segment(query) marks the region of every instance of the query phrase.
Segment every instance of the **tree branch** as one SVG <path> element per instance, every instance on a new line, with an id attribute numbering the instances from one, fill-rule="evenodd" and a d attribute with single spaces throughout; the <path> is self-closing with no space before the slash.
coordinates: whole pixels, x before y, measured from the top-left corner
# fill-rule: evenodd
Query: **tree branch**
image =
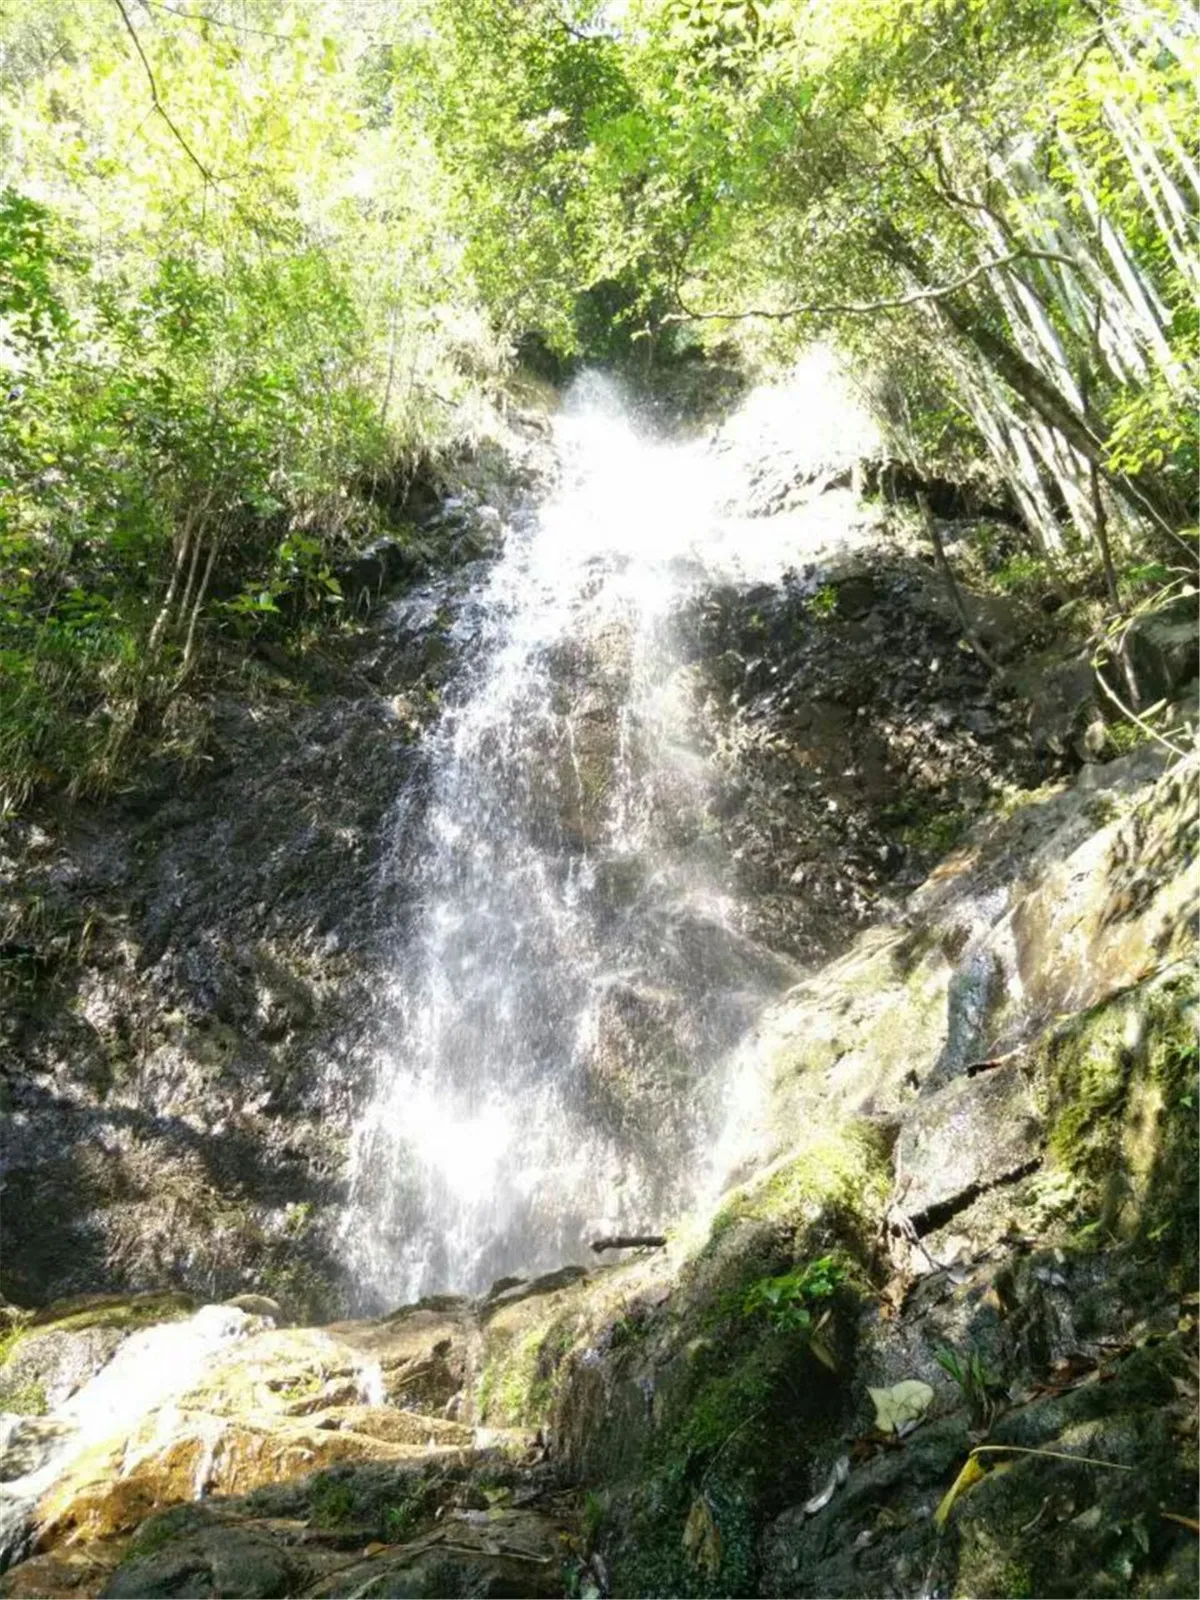
<path id="1" fill-rule="evenodd" d="M 162 103 L 154 74 L 123 0 L 113 0 L 142 63 L 151 91 L 153 108 L 163 120 L 188 157 L 205 178 L 206 182 L 215 186 L 217 181 L 212 173 L 197 155 Z"/>
<path id="2" fill-rule="evenodd" d="M 1077 264 L 1071 257 L 1052 251 L 1021 249 L 982 263 L 960 278 L 943 285 L 917 290 L 903 296 L 867 302 L 807 302 L 780 309 L 757 308 L 738 311 L 693 312 L 680 301 L 681 311 L 663 317 L 664 324 L 694 321 L 737 321 L 758 318 L 768 320 L 785 320 L 802 315 L 861 315 L 906 307 L 926 301 L 942 299 L 961 290 L 991 271 L 1005 268 L 1020 260 L 1042 260 L 1077 268 Z"/>
<path id="3" fill-rule="evenodd" d="M 189 23 L 203 23 L 237 32 L 290 43 L 294 42 L 293 36 L 223 19 L 209 14 L 182 10 L 161 0 L 140 0 L 143 5 L 169 14 Z"/>

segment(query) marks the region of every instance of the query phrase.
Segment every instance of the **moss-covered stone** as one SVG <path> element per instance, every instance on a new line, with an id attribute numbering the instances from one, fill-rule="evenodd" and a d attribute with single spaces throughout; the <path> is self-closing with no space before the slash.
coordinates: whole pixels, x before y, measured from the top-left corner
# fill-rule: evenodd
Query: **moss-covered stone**
<path id="1" fill-rule="evenodd" d="M 708 1242 L 697 1260 L 701 1263 L 712 1257 L 725 1233 L 737 1223 L 763 1223 L 796 1236 L 820 1218 L 843 1233 L 849 1246 L 876 1225 L 891 1182 L 888 1143 L 884 1130 L 878 1124 L 850 1120 L 839 1127 L 831 1127 L 727 1196 L 712 1222 Z"/>
<path id="2" fill-rule="evenodd" d="M 536 1296 L 499 1309 L 484 1323 L 483 1354 L 476 1394 L 476 1410 L 480 1422 L 492 1428 L 539 1428 L 549 1417 L 564 1370 L 564 1358 L 602 1313 L 606 1301 L 603 1290 L 594 1297 L 582 1281 L 578 1288 L 546 1296 Z"/>
<path id="3" fill-rule="evenodd" d="M 1157 1246 L 1160 1264 L 1194 1263 L 1197 1245 L 1196 1209 L 1198 1066 L 1196 1027 L 1197 990 L 1193 975 L 1178 974 L 1141 984 L 1074 1020 L 1042 1046 L 1034 1062 L 1035 1085 L 1046 1116 L 1051 1163 L 1073 1179 L 1081 1224 L 1096 1241 L 1108 1236 L 1143 1240 Z"/>
<path id="4" fill-rule="evenodd" d="M 54 1328 L 64 1332 L 98 1328 L 132 1331 L 160 1323 L 178 1320 L 190 1315 L 198 1304 L 192 1295 L 177 1290 L 117 1295 L 87 1295 L 54 1303 L 32 1315 L 29 1327 L 44 1330 Z"/>

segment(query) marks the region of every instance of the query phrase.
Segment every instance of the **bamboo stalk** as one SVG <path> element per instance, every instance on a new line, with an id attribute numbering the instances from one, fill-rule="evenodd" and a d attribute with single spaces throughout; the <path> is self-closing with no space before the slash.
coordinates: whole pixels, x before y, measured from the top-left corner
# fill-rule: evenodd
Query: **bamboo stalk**
<path id="1" fill-rule="evenodd" d="M 181 573 L 186 560 L 192 536 L 191 519 L 185 516 L 181 534 L 177 543 L 175 558 L 168 586 L 151 629 L 147 645 L 147 654 L 152 657 L 157 651 L 175 599 Z"/>

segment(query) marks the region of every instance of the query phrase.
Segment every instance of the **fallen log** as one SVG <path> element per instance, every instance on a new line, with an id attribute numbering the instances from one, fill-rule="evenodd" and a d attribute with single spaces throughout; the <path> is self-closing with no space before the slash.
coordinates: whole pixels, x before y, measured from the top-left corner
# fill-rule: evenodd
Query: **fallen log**
<path id="1" fill-rule="evenodd" d="M 597 1253 L 612 1249 L 621 1249 L 639 1247 L 661 1248 L 667 1244 L 666 1236 L 658 1235 L 629 1235 L 603 1238 L 593 1241 L 591 1248 Z"/>

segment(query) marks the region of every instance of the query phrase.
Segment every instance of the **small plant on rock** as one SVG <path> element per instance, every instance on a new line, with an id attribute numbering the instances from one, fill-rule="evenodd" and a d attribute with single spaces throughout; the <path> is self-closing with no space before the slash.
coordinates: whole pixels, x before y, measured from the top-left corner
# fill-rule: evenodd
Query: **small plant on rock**
<path id="1" fill-rule="evenodd" d="M 971 1350 L 962 1355 L 948 1348 L 943 1348 L 935 1352 L 935 1357 L 941 1367 L 960 1389 L 969 1411 L 971 1426 L 977 1429 L 986 1429 L 995 1418 L 997 1407 L 997 1395 L 1003 1385 L 987 1368 L 977 1351 Z"/>
<path id="2" fill-rule="evenodd" d="M 835 1365 L 834 1358 L 819 1335 L 831 1316 L 831 1308 L 819 1309 L 846 1279 L 846 1269 L 833 1255 L 822 1257 L 784 1274 L 758 1280 L 749 1287 L 743 1302 L 743 1314 L 750 1316 L 764 1314 L 774 1332 L 802 1334 L 814 1356 L 832 1369 Z"/>
<path id="3" fill-rule="evenodd" d="M 825 584 L 816 590 L 804 603 L 809 615 L 817 619 L 828 619 L 836 612 L 838 595 L 835 586 L 831 584 Z"/>

